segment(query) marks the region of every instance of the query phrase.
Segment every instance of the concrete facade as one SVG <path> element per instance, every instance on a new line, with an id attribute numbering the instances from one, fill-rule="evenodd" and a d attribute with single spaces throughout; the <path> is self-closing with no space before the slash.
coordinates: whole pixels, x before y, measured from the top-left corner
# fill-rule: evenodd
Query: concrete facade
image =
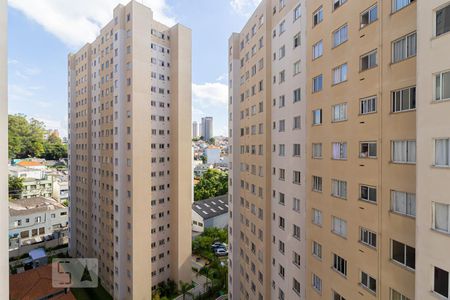
<path id="1" fill-rule="evenodd" d="M 125 6 L 119 4 L 114 10 L 114 17 L 101 31 L 97 39 L 69 56 L 69 96 L 70 214 L 70 254 L 79 257 L 95 257 L 99 259 L 99 277 L 106 290 L 117 299 L 149 299 L 158 284 L 170 278 L 177 282 L 191 280 L 191 241 L 190 237 L 191 221 L 192 176 L 191 155 L 191 31 L 181 25 L 168 27 L 154 20 L 152 10 L 134 0 Z"/>

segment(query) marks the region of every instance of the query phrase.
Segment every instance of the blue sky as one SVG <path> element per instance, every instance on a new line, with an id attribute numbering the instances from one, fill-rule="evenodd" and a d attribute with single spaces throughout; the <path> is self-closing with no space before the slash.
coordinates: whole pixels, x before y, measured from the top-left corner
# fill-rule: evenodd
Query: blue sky
<path id="1" fill-rule="evenodd" d="M 9 78 L 9 113 L 22 113 L 43 121 L 49 128 L 58 129 L 64 137 L 67 133 L 67 54 L 74 51 L 86 42 L 91 41 L 101 26 L 111 19 L 112 10 L 120 2 L 125 4 L 128 0 L 9 0 L 9 52 L 8 56 Z M 172 24 L 179 22 L 191 28 L 193 32 L 193 120 L 197 120 L 206 115 L 214 116 L 214 130 L 216 135 L 227 133 L 227 49 L 228 39 L 231 33 L 240 30 L 260 0 L 138 0 L 153 8 L 155 19 Z"/>

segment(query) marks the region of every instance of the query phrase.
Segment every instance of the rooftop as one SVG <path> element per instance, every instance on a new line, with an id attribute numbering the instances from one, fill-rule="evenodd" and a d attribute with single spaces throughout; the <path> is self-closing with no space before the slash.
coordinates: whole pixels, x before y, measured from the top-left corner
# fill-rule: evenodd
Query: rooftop
<path id="1" fill-rule="evenodd" d="M 228 212 L 228 194 L 224 195 L 194 202 L 192 205 L 192 209 L 197 213 L 204 219 L 209 219 Z"/>
<path id="2" fill-rule="evenodd" d="M 46 165 L 44 165 L 40 162 L 32 161 L 28 161 L 22 160 L 24 161 L 19 161 L 21 162 L 16 163 L 16 165 L 24 167 L 42 167 L 40 166 L 44 167 Z"/>
<path id="3" fill-rule="evenodd" d="M 64 206 L 54 199 L 42 197 L 33 197 L 31 198 L 12 200 L 9 203 L 9 210 L 10 216 L 14 216 L 25 215 L 32 213 L 47 211 L 51 211 L 52 210 L 66 208 Z"/>

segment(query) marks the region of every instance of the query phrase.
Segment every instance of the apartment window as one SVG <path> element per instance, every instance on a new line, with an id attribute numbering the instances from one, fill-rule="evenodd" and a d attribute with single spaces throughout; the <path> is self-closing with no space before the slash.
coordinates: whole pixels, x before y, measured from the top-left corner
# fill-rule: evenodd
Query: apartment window
<path id="1" fill-rule="evenodd" d="M 283 44 L 283 46 L 279 48 L 279 60 L 280 60 L 284 57 L 286 52 L 285 50 L 285 46 Z"/>
<path id="2" fill-rule="evenodd" d="M 279 179 L 284 181 L 285 179 L 285 169 L 281 169 L 280 167 L 279 172 Z"/>
<path id="3" fill-rule="evenodd" d="M 322 282 L 321 278 L 317 276 L 317 275 L 313 273 L 312 276 L 312 286 L 317 292 L 321 293 L 322 287 Z"/>
<path id="4" fill-rule="evenodd" d="M 393 6 L 392 11 L 395 12 L 410 4 L 416 0 L 392 0 L 392 4 Z"/>
<path id="5" fill-rule="evenodd" d="M 300 210 L 300 199 L 296 198 L 293 198 L 293 210 L 297 212 L 301 211 Z"/>
<path id="6" fill-rule="evenodd" d="M 364 28 L 366 26 L 372 23 L 378 19 L 377 6 L 376 4 L 374 5 L 365 11 L 361 14 L 360 24 L 360 28 Z"/>
<path id="7" fill-rule="evenodd" d="M 333 47 L 336 47 L 348 40 L 348 26 L 349 25 L 345 24 L 333 32 Z"/>
<path id="8" fill-rule="evenodd" d="M 313 223 L 320 226 L 322 225 L 322 212 L 320 210 L 314 209 L 313 208 L 312 221 Z"/>
<path id="9" fill-rule="evenodd" d="M 321 6 L 320 8 L 316 10 L 313 14 L 313 27 L 317 25 L 323 21 L 323 9 Z"/>
<path id="10" fill-rule="evenodd" d="M 432 204 L 433 215 L 433 219 L 432 228 L 438 231 L 450 234 L 450 217 L 449 219 L 450 213 L 450 205 L 442 203 L 434 202 Z"/>
<path id="11" fill-rule="evenodd" d="M 297 90 L 296 88 L 293 92 L 293 101 L 294 103 L 297 102 L 301 100 L 301 90 L 299 87 Z"/>
<path id="12" fill-rule="evenodd" d="M 416 141 L 392 141 L 392 161 L 396 163 L 415 163 L 416 161 Z"/>
<path id="13" fill-rule="evenodd" d="M 284 157 L 285 155 L 285 144 L 280 144 L 279 147 L 279 155 L 280 157 Z"/>
<path id="14" fill-rule="evenodd" d="M 360 230 L 360 242 L 369 246 L 376 248 L 377 246 L 377 235 L 376 233 L 365 228 L 361 227 Z"/>
<path id="15" fill-rule="evenodd" d="M 409 87 L 407 88 L 406 88 L 395 91 L 392 92 L 392 112 L 398 112 L 412 110 L 416 108 L 416 87 Z"/>
<path id="16" fill-rule="evenodd" d="M 286 96 L 283 95 L 279 96 L 279 103 L 278 103 L 280 108 L 285 106 L 285 97 Z"/>
<path id="17" fill-rule="evenodd" d="M 300 18 L 301 14 L 301 7 L 299 4 L 294 10 L 293 14 L 293 18 L 294 22 L 298 19 Z"/>
<path id="18" fill-rule="evenodd" d="M 364 55 L 360 57 L 360 70 L 363 71 L 373 68 L 377 66 L 377 50 L 375 50 L 371 52 Z"/>
<path id="19" fill-rule="evenodd" d="M 416 34 L 415 32 L 397 40 L 392 43 L 392 62 L 395 63 L 406 59 L 411 57 L 416 56 L 417 46 L 416 38 Z"/>
<path id="20" fill-rule="evenodd" d="M 335 254 L 333 254 L 333 269 L 338 272 L 345 276 L 347 275 L 347 261 L 341 257 Z"/>
<path id="21" fill-rule="evenodd" d="M 450 138 L 445 138 L 447 139 L 435 139 L 435 165 L 438 166 L 442 166 L 449 167 L 450 165 Z"/>
<path id="22" fill-rule="evenodd" d="M 376 293 L 376 279 L 370 276 L 370 275 L 363 271 L 361 271 L 361 280 L 360 284 L 365 288 L 373 292 L 374 293 Z"/>
<path id="23" fill-rule="evenodd" d="M 285 120 L 280 120 L 279 123 L 279 132 L 284 132 L 285 130 Z"/>
<path id="24" fill-rule="evenodd" d="M 375 113 L 376 111 L 376 101 L 377 99 L 374 95 L 373 97 L 365 98 L 360 100 L 360 114 L 366 114 Z"/>
<path id="25" fill-rule="evenodd" d="M 313 176 L 313 191 L 320 192 L 322 192 L 322 177 L 318 176 Z"/>
<path id="26" fill-rule="evenodd" d="M 321 91 L 323 87 L 323 75 L 321 74 L 313 78 L 313 88 L 312 92 L 315 93 Z"/>
<path id="27" fill-rule="evenodd" d="M 297 33 L 293 38 L 293 48 L 295 48 L 299 46 L 300 46 L 301 42 L 301 37 L 300 33 Z"/>
<path id="28" fill-rule="evenodd" d="M 295 116 L 293 119 L 293 127 L 294 131 L 296 129 L 300 129 L 301 127 L 301 117 L 299 116 Z"/>
<path id="29" fill-rule="evenodd" d="M 447 6 L 443 8 L 436 11 L 436 36 L 437 36 L 441 35 L 450 31 L 450 5 L 447 5 Z"/>
<path id="30" fill-rule="evenodd" d="M 312 146 L 312 157 L 316 159 L 318 158 L 322 158 L 322 144 L 320 143 L 313 143 Z"/>
<path id="31" fill-rule="evenodd" d="M 333 292 L 333 300 L 346 300 L 346 298 L 345 298 L 338 293 L 334 291 Z"/>
<path id="32" fill-rule="evenodd" d="M 332 121 L 335 122 L 343 121 L 347 120 L 347 104 L 345 103 L 340 103 L 342 104 L 333 105 L 332 108 Z"/>
<path id="33" fill-rule="evenodd" d="M 390 300 L 411 300 L 399 292 L 393 289 L 390 289 Z"/>
<path id="34" fill-rule="evenodd" d="M 283 217 L 279 217 L 279 227 L 283 229 L 285 228 L 285 219 Z M 281 242 L 280 245 L 283 245 L 283 247 L 279 247 L 283 249 L 282 253 L 283 252 L 284 254 L 284 243 L 283 243 L 280 241 Z"/>
<path id="35" fill-rule="evenodd" d="M 347 80 L 347 74 L 348 68 L 346 63 L 345 63 L 333 69 L 333 84 L 335 85 L 343 82 Z"/>
<path id="36" fill-rule="evenodd" d="M 300 64 L 301 64 L 300 60 L 296 62 L 295 62 L 293 66 L 293 74 L 294 76 L 300 73 L 301 69 L 300 68 Z"/>
<path id="37" fill-rule="evenodd" d="M 293 183 L 296 184 L 301 184 L 301 172 L 299 171 L 293 171 Z"/>
<path id="38" fill-rule="evenodd" d="M 416 199 L 415 194 L 411 193 L 396 191 L 391 191 L 391 207 L 392 211 L 403 215 L 414 217 L 416 216 Z"/>
<path id="39" fill-rule="evenodd" d="M 312 248 L 312 254 L 318 258 L 321 259 L 322 257 L 322 245 L 315 241 L 313 241 Z"/>
<path id="40" fill-rule="evenodd" d="M 337 143 L 332 143 L 332 148 L 333 152 L 332 154 L 332 158 L 338 160 L 346 160 L 347 158 L 347 143 L 343 142 L 335 142 Z"/>
<path id="41" fill-rule="evenodd" d="M 284 70 L 280 72 L 279 75 L 279 84 L 283 83 L 284 81 L 285 83 L 285 72 Z"/>
<path id="42" fill-rule="evenodd" d="M 301 291 L 300 290 L 301 287 L 299 282 L 294 278 L 293 279 L 293 288 L 294 292 L 296 292 L 299 296 L 300 294 Z"/>
<path id="43" fill-rule="evenodd" d="M 437 267 L 434 267 L 434 278 L 433 291 L 438 294 L 446 298 L 448 298 L 449 294 L 449 272 L 446 271 Z"/>
<path id="44" fill-rule="evenodd" d="M 332 196 L 341 198 L 346 199 L 347 197 L 347 182 L 345 181 L 340 180 L 332 179 Z"/>
<path id="45" fill-rule="evenodd" d="M 450 99 L 450 71 L 446 71 L 435 75 L 435 100 L 438 101 L 443 100 Z"/>
<path id="46" fill-rule="evenodd" d="M 279 193 L 279 198 L 278 196 L 279 201 L 278 199 L 279 204 L 283 205 L 284 207 L 285 203 L 285 194 L 280 192 Z"/>
<path id="47" fill-rule="evenodd" d="M 332 217 L 332 232 L 340 236 L 345 237 L 346 237 L 347 233 L 347 222 L 344 220 L 340 218 L 333 216 Z"/>
<path id="48" fill-rule="evenodd" d="M 318 125 L 322 123 L 322 109 L 315 109 L 317 110 L 313 110 L 313 125 Z"/>
<path id="49" fill-rule="evenodd" d="M 360 158 L 376 158 L 377 156 L 377 146 L 376 142 L 361 142 L 360 145 Z"/>
<path id="50" fill-rule="evenodd" d="M 323 55 L 323 43 L 321 39 L 320 41 L 313 45 L 313 49 L 312 54 L 313 56 L 313 60 L 318 58 Z"/>
<path id="51" fill-rule="evenodd" d="M 360 199 L 363 200 L 376 203 L 375 202 L 377 201 L 377 191 L 375 187 L 373 187 L 365 185 L 361 185 L 360 188 Z"/>
<path id="52" fill-rule="evenodd" d="M 301 232 L 300 231 L 300 227 L 294 224 L 293 227 L 293 237 L 297 239 L 300 239 Z"/>
<path id="53" fill-rule="evenodd" d="M 301 145 L 299 144 L 293 144 L 293 156 L 297 157 L 301 156 Z"/>
<path id="54" fill-rule="evenodd" d="M 285 21 L 283 20 L 279 25 L 279 35 L 280 35 L 285 32 L 286 28 L 285 27 Z"/>
<path id="55" fill-rule="evenodd" d="M 400 242 L 393 240 L 391 240 L 391 259 L 396 262 L 409 268 L 414 269 L 415 269 L 415 248 L 409 246 Z"/>

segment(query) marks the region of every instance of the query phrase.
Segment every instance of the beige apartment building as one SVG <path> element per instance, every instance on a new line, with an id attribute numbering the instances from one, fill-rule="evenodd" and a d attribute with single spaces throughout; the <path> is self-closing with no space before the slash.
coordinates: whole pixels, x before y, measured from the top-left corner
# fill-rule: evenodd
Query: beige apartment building
<path id="1" fill-rule="evenodd" d="M 417 2 L 417 10 L 418 51 L 417 60 L 417 147 L 417 215 L 416 238 L 417 249 L 416 264 L 415 299 L 449 299 L 450 245 L 450 204 L 449 189 L 450 175 L 449 171 L 450 105 L 450 33 L 450 0 L 428 0 Z"/>
<path id="2" fill-rule="evenodd" d="M 308 6 L 307 61 L 308 82 L 307 87 L 308 174 L 307 201 L 307 299 L 414 299 L 415 272 L 416 160 L 416 56 L 417 49 L 416 24 L 417 2 L 407 0 L 373 1 L 319 0 Z"/>
<path id="3" fill-rule="evenodd" d="M 305 35 L 306 17 L 302 15 L 306 1 L 284 1 L 275 0 L 261 2 L 240 33 L 233 33 L 229 40 L 229 109 L 230 163 L 229 202 L 230 215 L 229 230 L 230 241 L 229 268 L 229 299 L 305 299 L 306 291 L 303 284 L 306 270 L 303 259 L 306 245 L 306 231 L 304 227 L 306 217 L 305 200 L 304 170 L 306 166 L 306 136 L 305 132 L 306 106 L 304 99 L 306 79 L 305 67 L 306 61 Z"/>
<path id="4" fill-rule="evenodd" d="M 96 39 L 68 57 L 70 188 L 70 254 L 75 257 L 97 258 L 99 262 L 99 277 L 102 285 L 116 299 L 150 299 L 158 284 L 168 279 L 191 282 L 191 166 L 185 163 L 191 159 L 191 30 L 181 25 L 169 27 L 154 20 L 151 9 L 135 1 L 124 5 L 119 5 L 114 9 L 113 18 L 101 31 Z"/>

